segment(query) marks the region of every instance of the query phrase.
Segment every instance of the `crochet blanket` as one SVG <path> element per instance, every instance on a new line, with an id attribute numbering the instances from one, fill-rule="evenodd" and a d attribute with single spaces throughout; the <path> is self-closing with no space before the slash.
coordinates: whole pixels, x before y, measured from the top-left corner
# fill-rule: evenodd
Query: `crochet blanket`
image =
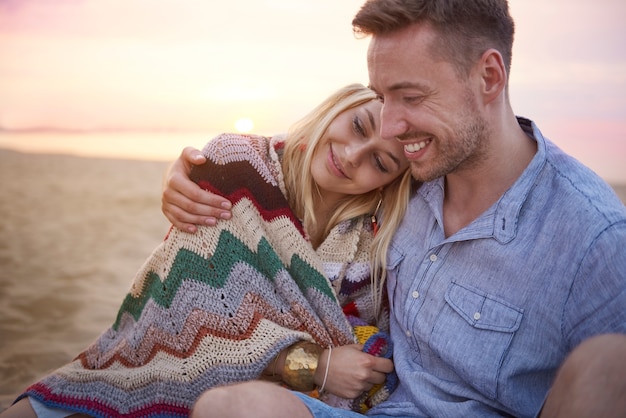
<path id="1" fill-rule="evenodd" d="M 48 406 L 84 413 L 96 417 L 185 417 L 201 392 L 213 386 L 259 378 L 263 370 L 281 350 L 299 340 L 313 341 L 324 347 L 355 343 L 352 329 L 335 294 L 353 311 L 367 311 L 357 294 L 368 295 L 369 274 L 367 252 L 363 250 L 362 226 L 342 227 L 317 254 L 312 248 L 300 222 L 287 205 L 279 160 L 281 141 L 274 141 L 271 147 L 267 138 L 224 135 L 209 142 L 203 151 L 209 161 L 192 173 L 200 186 L 233 201 L 233 220 L 218 222 L 217 227 L 201 227 L 194 236 L 173 228 L 139 270 L 112 326 L 74 360 L 31 386 L 21 396 L 34 397 Z M 342 260 L 337 256 L 348 249 L 355 257 Z M 331 285 L 326 273 L 341 279 Z"/>

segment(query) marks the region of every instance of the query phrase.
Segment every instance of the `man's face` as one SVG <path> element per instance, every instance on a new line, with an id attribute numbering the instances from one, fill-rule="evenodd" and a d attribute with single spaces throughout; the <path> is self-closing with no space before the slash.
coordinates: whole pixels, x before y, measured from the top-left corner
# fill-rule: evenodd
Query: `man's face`
<path id="1" fill-rule="evenodd" d="M 438 35 L 428 24 L 415 24 L 404 29 L 383 35 L 377 35 L 372 39 L 368 53 L 368 64 L 371 88 L 380 96 L 384 103 L 381 115 L 381 136 L 386 139 L 398 140 L 404 144 L 404 154 L 411 164 L 412 175 L 419 181 L 429 181 L 448 174 L 472 167 L 484 157 L 484 146 L 488 128 L 478 106 L 480 81 L 476 76 L 461 77 L 451 63 L 436 57 L 430 52 L 432 43 Z"/>

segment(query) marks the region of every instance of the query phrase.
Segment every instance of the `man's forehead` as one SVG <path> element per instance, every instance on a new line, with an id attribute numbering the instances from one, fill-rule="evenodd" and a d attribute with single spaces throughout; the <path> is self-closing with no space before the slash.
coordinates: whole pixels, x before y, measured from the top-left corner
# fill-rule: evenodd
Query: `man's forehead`
<path id="1" fill-rule="evenodd" d="M 427 49 L 441 36 L 429 22 L 418 22 L 399 29 L 381 34 L 372 35 L 368 48 L 368 57 L 373 53 L 386 52 L 390 52 L 398 54 L 405 54 L 411 50 L 418 49 Z"/>

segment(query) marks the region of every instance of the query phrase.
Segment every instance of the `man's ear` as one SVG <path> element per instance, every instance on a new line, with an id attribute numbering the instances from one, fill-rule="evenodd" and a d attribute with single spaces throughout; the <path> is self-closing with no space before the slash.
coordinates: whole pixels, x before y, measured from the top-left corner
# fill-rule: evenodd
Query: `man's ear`
<path id="1" fill-rule="evenodd" d="M 505 90 L 507 83 L 507 75 L 503 59 L 500 53 L 494 49 L 489 49 L 483 53 L 480 62 L 482 85 L 482 94 L 486 103 L 489 103 L 496 99 Z"/>

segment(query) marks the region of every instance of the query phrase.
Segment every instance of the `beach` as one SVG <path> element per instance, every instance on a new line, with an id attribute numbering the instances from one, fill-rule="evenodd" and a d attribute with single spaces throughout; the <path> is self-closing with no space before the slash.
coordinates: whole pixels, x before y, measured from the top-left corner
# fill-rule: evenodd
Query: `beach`
<path id="1" fill-rule="evenodd" d="M 8 407 L 20 391 L 46 373 L 71 360 L 113 322 L 118 308 L 136 272 L 151 252 L 163 240 L 169 226 L 160 208 L 162 178 L 169 162 L 161 161 L 142 161 L 24 153 L 0 150 L 0 253 L 0 410 Z M 622 200 L 626 203 L 626 185 L 614 185 Z"/>
<path id="2" fill-rule="evenodd" d="M 160 243 L 167 232 L 169 224 L 160 211 L 160 195 L 163 176 L 169 162 L 85 158 L 62 155 L 25 154 L 0 150 L 0 298 L 0 411 L 9 406 L 20 391 L 49 371 L 69 361 L 110 325 L 135 273 L 154 248 Z"/>

